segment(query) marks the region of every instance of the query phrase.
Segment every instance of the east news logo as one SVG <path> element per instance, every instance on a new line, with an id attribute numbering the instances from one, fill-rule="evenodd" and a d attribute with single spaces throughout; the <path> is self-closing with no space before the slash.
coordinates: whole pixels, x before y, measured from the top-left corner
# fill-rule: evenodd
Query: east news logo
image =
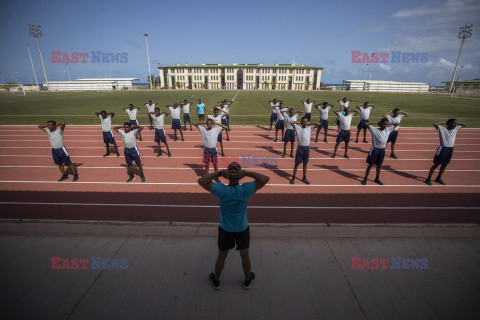
<path id="1" fill-rule="evenodd" d="M 72 258 L 72 259 L 57 257 L 51 257 L 51 269 L 56 270 L 74 270 L 83 269 L 81 270 L 90 269 L 109 269 L 113 270 L 126 269 L 128 268 L 128 259 L 106 259 L 101 257 L 83 258 Z"/>
<path id="2" fill-rule="evenodd" d="M 351 269 L 389 269 L 406 270 L 419 269 L 423 270 L 428 269 L 428 258 L 417 259 L 409 258 L 394 257 L 388 258 L 374 258 L 370 259 L 358 257 L 352 257 L 351 260 L 352 262 Z"/>
<path id="3" fill-rule="evenodd" d="M 128 52 L 114 53 L 98 51 L 91 51 L 90 54 L 86 52 L 73 52 L 70 56 L 70 54 L 66 52 L 56 51 L 51 51 L 52 56 L 51 63 L 115 63 L 128 63 Z"/>

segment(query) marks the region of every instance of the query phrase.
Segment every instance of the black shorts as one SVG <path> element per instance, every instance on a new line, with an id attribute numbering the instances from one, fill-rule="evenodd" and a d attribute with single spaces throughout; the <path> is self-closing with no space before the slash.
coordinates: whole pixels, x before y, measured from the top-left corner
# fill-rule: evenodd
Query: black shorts
<path id="1" fill-rule="evenodd" d="M 226 231 L 219 227 L 218 238 L 218 247 L 220 251 L 224 251 L 232 249 L 236 246 L 236 250 L 249 249 L 250 237 L 249 227 L 243 231 L 239 232 L 230 232 Z"/>

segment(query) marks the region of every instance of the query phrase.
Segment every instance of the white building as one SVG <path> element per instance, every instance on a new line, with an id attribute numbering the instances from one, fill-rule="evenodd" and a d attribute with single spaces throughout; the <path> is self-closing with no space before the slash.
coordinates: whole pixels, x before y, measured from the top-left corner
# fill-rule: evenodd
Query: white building
<path id="1" fill-rule="evenodd" d="M 366 91 L 389 92 L 428 92 L 430 86 L 426 83 L 402 82 L 391 81 L 371 80 L 343 80 L 347 90 L 354 91 Z"/>
<path id="2" fill-rule="evenodd" d="M 214 64 L 204 64 L 199 65 L 181 64 L 169 66 L 164 66 L 158 67 L 161 88 L 176 89 L 210 89 L 217 90 L 221 89 L 234 90 L 240 89 L 251 90 L 259 89 L 262 90 L 316 90 L 320 89 L 321 75 L 323 68 L 304 65 L 286 64 L 264 65 L 260 63 L 256 64 L 235 64 L 230 65 Z"/>
<path id="3" fill-rule="evenodd" d="M 135 81 L 139 81 L 139 78 L 85 78 L 71 81 L 52 81 L 48 83 L 49 89 L 51 91 L 79 91 L 92 90 L 96 91 L 103 90 L 127 90 L 132 89 L 133 83 Z M 46 88 L 46 82 L 42 85 Z"/>

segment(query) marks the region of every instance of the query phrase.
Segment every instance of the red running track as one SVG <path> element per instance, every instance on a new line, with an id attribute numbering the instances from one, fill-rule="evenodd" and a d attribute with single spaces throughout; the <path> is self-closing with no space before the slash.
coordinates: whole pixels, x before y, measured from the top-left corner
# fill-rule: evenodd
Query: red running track
<path id="1" fill-rule="evenodd" d="M 447 186 L 436 185 L 428 186 L 423 183 L 438 145 L 438 135 L 433 128 L 401 128 L 396 148 L 399 159 L 386 158 L 381 178 L 385 185 L 380 187 L 369 180 L 367 187 L 360 184 L 366 167 L 365 158 L 372 144 L 350 142 L 349 159 L 343 159 L 343 148 L 335 160 L 331 158 L 334 145 L 336 130 L 331 130 L 328 143 L 312 143 L 308 175 L 311 185 L 304 185 L 299 179 L 294 186 L 289 184 L 294 161 L 290 158 L 281 158 L 283 143 L 273 141 L 274 133 L 263 127 L 233 126 L 230 135 L 231 141 L 224 141 L 226 158 L 219 157 L 221 169 L 234 160 L 240 162 L 245 168 L 261 172 L 271 177 L 270 183 L 251 198 L 248 211 L 249 222 L 282 223 L 480 223 L 480 129 L 462 129 L 457 137 L 454 157 L 444 176 Z M 168 140 L 173 156 L 156 158 L 152 132 L 146 129 L 142 135 L 143 141 L 137 141 L 147 180 L 143 184 L 139 178 L 128 184 L 124 158 L 112 156 L 103 158 L 105 152 L 100 126 L 66 126 L 64 141 L 73 162 L 78 165 L 80 180 L 74 183 L 70 179 L 60 183 L 56 181 L 60 174 L 51 157 L 51 151 L 47 135 L 33 126 L 0 126 L 0 201 L 2 205 L 1 218 L 16 219 L 46 219 L 213 222 L 218 220 L 219 211 L 217 199 L 197 185 L 196 180 L 202 173 L 202 141 L 198 131 L 185 131 L 185 141 Z M 123 149 L 120 137 L 116 135 L 117 144 Z M 172 137 L 169 127 L 166 132 Z M 352 129 L 352 138 L 357 133 Z"/>

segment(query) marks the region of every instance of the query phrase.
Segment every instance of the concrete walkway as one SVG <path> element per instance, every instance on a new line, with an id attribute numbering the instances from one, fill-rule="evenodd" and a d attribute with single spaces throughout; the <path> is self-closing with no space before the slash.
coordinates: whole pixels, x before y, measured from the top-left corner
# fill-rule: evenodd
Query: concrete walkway
<path id="1" fill-rule="evenodd" d="M 214 292 L 207 279 L 216 258 L 216 227 L 212 225 L 174 225 L 158 223 L 41 222 L 23 221 L 0 221 L 0 309 L 4 319 L 479 319 L 480 312 L 480 227 L 476 225 L 436 226 L 381 226 L 303 225 L 251 226 L 251 249 L 252 269 L 258 276 L 249 292 L 242 288 L 242 273 L 239 254 L 230 252 L 221 281 L 221 289 Z M 52 257 L 89 259 L 88 270 L 52 270 Z M 352 269 L 352 257 L 389 259 L 388 269 Z M 128 269 L 92 269 L 92 257 L 128 260 Z M 428 259 L 427 269 L 392 269 L 392 256 L 407 259 Z"/>

